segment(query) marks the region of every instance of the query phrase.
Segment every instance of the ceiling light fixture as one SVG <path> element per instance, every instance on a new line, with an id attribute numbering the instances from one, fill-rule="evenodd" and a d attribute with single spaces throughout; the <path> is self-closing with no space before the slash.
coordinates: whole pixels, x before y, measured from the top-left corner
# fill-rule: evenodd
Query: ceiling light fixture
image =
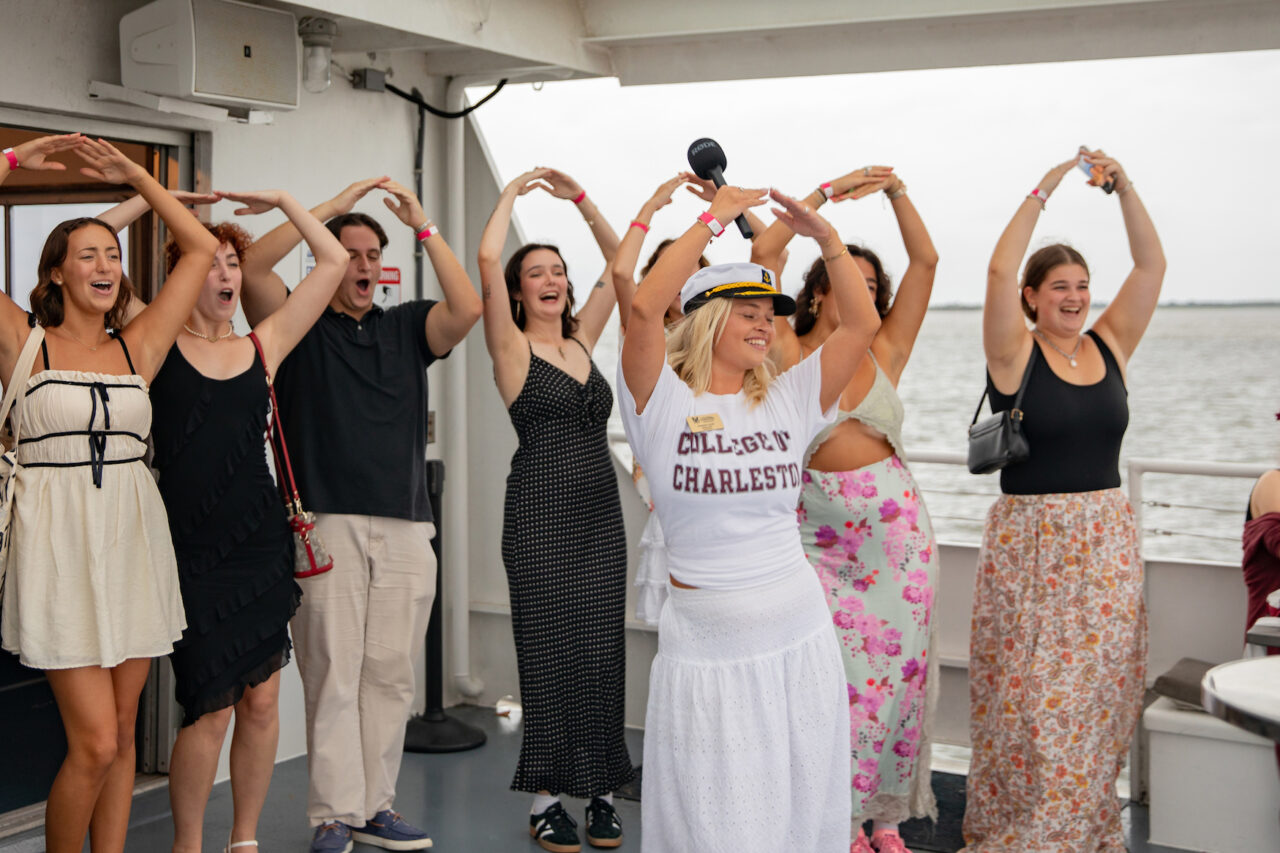
<path id="1" fill-rule="evenodd" d="M 303 43 L 303 86 L 308 92 L 317 93 L 325 91 L 331 84 L 330 66 L 332 59 L 332 43 L 337 34 L 337 25 L 334 20 L 322 17 L 308 16 L 299 20 L 298 33 Z"/>

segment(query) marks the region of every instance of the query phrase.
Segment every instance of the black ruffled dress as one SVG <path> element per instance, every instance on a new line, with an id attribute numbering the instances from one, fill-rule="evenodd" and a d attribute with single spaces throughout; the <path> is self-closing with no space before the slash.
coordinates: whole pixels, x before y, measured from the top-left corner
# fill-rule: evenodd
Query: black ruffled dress
<path id="1" fill-rule="evenodd" d="M 294 546 L 286 515 L 266 460 L 265 432 L 268 412 L 268 394 L 263 367 L 256 354 L 248 370 L 227 380 L 212 379 L 196 371 L 175 344 L 152 384 L 154 465 L 160 472 L 159 488 L 167 510 L 188 626 L 170 656 L 176 679 L 176 697 L 184 710 L 183 726 L 190 724 L 205 713 L 234 705 L 248 687 L 260 684 L 288 663 L 291 647 L 287 624 L 300 603 L 301 589 L 293 578 Z"/>

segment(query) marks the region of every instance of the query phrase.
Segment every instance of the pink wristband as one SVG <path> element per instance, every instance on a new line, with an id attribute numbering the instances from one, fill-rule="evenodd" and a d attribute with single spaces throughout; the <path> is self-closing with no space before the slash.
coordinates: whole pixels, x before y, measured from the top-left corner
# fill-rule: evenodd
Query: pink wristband
<path id="1" fill-rule="evenodd" d="M 706 225 L 711 230 L 713 237 L 717 237 L 723 234 L 726 226 L 722 225 L 709 211 L 699 215 L 697 219 Z"/>
<path id="2" fill-rule="evenodd" d="M 580 204 L 586 197 L 586 193 L 584 189 L 579 195 L 572 200 L 575 205 Z"/>
<path id="3" fill-rule="evenodd" d="M 15 171 L 20 168 L 16 154 L 12 148 L 6 148 L 2 152 L 7 159 L 11 171 Z"/>
<path id="4" fill-rule="evenodd" d="M 643 223 L 635 220 L 630 223 L 630 227 L 635 227 L 641 229 L 645 234 L 649 233 L 649 227 Z"/>
<path id="5" fill-rule="evenodd" d="M 834 196 L 834 189 L 831 181 L 820 184 L 819 189 L 825 198 L 829 200 Z"/>
<path id="6" fill-rule="evenodd" d="M 1028 197 L 1034 198 L 1041 203 L 1042 207 L 1045 206 L 1049 197 L 1049 194 L 1043 190 L 1037 187 L 1028 193 Z"/>
<path id="7" fill-rule="evenodd" d="M 434 235 L 439 233 L 439 229 L 434 227 L 432 223 L 428 221 L 420 230 L 416 232 L 416 238 L 419 242 L 424 241 Z"/>

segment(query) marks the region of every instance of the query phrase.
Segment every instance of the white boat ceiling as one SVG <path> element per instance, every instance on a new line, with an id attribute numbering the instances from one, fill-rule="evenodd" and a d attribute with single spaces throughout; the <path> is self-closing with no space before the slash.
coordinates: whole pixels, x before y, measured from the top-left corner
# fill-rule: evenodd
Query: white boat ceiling
<path id="1" fill-rule="evenodd" d="M 503 78 L 525 81 L 615 76 L 625 85 L 686 82 L 1252 50 L 1280 47 L 1280 5 L 1272 0 L 1129 0 L 804 0 L 788 3 L 757 0 L 416 0 L 325 0 L 307 3 L 264 3 L 302 15 L 323 15 L 339 22 L 336 52 L 425 51 L 429 73 L 481 82 Z"/>

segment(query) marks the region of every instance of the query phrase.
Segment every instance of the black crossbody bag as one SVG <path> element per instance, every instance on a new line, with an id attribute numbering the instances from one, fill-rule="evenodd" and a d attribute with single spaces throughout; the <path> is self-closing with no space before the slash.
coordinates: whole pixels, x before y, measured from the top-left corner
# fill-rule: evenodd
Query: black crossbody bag
<path id="1" fill-rule="evenodd" d="M 1002 411 L 978 422 L 983 402 L 987 400 L 988 390 L 984 389 L 969 429 L 967 463 L 970 474 L 985 474 L 994 472 L 1007 466 L 1020 463 L 1029 458 L 1030 448 L 1022 427 L 1024 413 L 1021 408 L 1022 400 L 1035 362 L 1039 354 L 1039 347 L 1034 344 L 1011 410 Z"/>

